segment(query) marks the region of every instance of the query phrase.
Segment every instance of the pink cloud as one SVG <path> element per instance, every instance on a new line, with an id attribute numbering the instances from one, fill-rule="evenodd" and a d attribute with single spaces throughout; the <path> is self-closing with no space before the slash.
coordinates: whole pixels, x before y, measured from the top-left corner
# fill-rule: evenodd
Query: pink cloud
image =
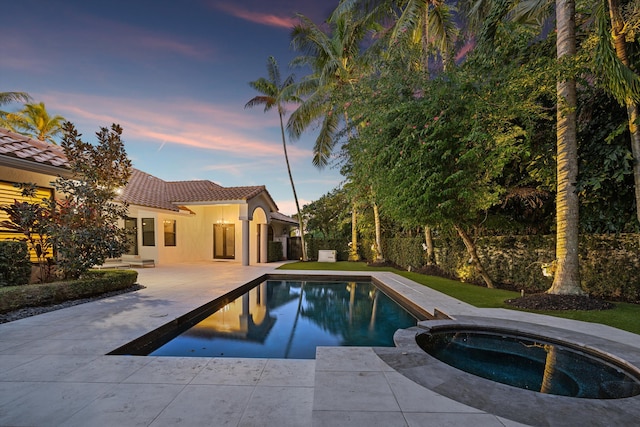
<path id="1" fill-rule="evenodd" d="M 47 93 L 37 97 L 46 103 L 48 109 L 62 115 L 74 123 L 80 128 L 89 129 L 84 136 L 90 139 L 99 126 L 109 126 L 113 123 L 119 123 L 124 129 L 123 139 L 132 143 L 153 143 L 159 146 L 170 144 L 222 152 L 240 157 L 259 158 L 263 161 L 280 161 L 283 155 L 279 132 L 274 132 L 278 125 L 276 115 L 267 122 L 254 121 L 242 108 L 234 111 L 223 105 L 208 104 L 186 99 L 174 100 L 147 100 L 123 98 L 109 98 L 89 95 L 61 93 Z M 288 144 L 288 153 L 291 158 L 311 158 L 311 152 L 298 145 Z"/>
<path id="2" fill-rule="evenodd" d="M 289 29 L 299 22 L 297 19 L 289 16 L 280 16 L 272 14 L 250 11 L 230 4 L 217 2 L 212 6 L 238 18 L 251 22 L 257 23 L 262 25 Z"/>

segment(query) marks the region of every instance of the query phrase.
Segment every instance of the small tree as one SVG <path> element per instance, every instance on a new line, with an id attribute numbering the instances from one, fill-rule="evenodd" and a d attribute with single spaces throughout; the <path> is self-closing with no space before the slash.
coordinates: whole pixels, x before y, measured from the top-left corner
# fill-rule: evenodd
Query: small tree
<path id="1" fill-rule="evenodd" d="M 55 202 L 51 234 L 57 251 L 58 265 L 66 278 L 76 278 L 93 266 L 103 264 L 106 258 L 119 256 L 128 249 L 126 231 L 118 226 L 118 221 L 126 217 L 128 207 L 127 203 L 116 203 L 117 190 L 127 184 L 130 174 L 131 163 L 127 156 L 121 139 L 122 129 L 119 125 L 113 124 L 110 130 L 104 127 L 97 133 L 98 144 L 94 146 L 81 140 L 81 136 L 70 122 L 63 124 L 64 136 L 61 144 L 69 163 L 73 178 L 69 179 L 60 177 L 54 182 L 54 187 L 65 196 Z"/>
<path id="2" fill-rule="evenodd" d="M 25 242 L 30 252 L 36 256 L 37 262 L 39 269 L 39 280 L 42 282 L 47 282 L 51 280 L 52 241 L 49 236 L 49 229 L 51 217 L 51 212 L 48 200 L 36 200 L 37 187 L 35 183 L 16 184 L 21 190 L 22 197 L 29 200 L 14 200 L 13 204 L 0 207 L 0 209 L 6 212 L 9 219 L 1 222 L 0 226 L 6 229 L 21 233 L 24 237 L 17 239 Z"/>

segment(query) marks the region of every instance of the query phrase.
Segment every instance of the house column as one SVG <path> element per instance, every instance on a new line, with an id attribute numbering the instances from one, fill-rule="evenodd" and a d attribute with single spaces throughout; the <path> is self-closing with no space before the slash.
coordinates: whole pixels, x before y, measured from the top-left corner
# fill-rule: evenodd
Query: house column
<path id="1" fill-rule="evenodd" d="M 250 224 L 248 219 L 242 219 L 242 266 L 249 266 L 250 242 Z"/>
<path id="2" fill-rule="evenodd" d="M 268 263 L 268 224 L 259 224 L 260 230 L 260 258 L 259 263 Z"/>

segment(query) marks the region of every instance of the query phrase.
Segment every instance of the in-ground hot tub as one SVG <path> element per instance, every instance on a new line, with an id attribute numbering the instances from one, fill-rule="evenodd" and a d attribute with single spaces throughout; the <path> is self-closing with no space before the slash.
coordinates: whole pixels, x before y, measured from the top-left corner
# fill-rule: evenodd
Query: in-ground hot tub
<path id="1" fill-rule="evenodd" d="M 538 392 L 571 397 L 595 399 L 626 398 L 640 394 L 640 373 L 603 354 L 587 348 L 580 348 L 568 342 L 562 342 L 526 333 L 515 333 L 506 329 L 484 328 L 472 328 L 451 326 L 434 331 L 427 331 L 417 334 L 416 341 L 424 351 L 449 365 L 478 376 L 512 386 Z"/>
<path id="2" fill-rule="evenodd" d="M 587 334 L 565 329 L 539 324 L 473 316 L 457 316 L 457 319 L 420 321 L 418 327 L 397 331 L 394 338 L 397 348 L 375 348 L 375 353 L 394 370 L 431 391 L 461 403 L 504 418 L 529 425 L 552 426 L 598 425 L 640 425 L 640 353 L 637 335 L 597 325 L 592 329 L 601 333 Z M 530 371 L 543 371 L 542 380 L 532 386 L 520 387 L 480 376 L 452 366 L 425 351 L 424 340 L 440 334 L 441 346 L 447 346 L 447 334 L 459 334 L 461 342 L 453 344 L 459 353 L 476 352 L 469 347 L 469 338 L 476 339 L 475 332 L 484 340 L 480 343 L 470 343 L 478 347 L 486 362 L 485 371 L 497 370 L 500 375 L 514 375 L 509 371 L 514 367 L 506 362 L 512 355 L 513 347 L 530 345 L 532 349 L 543 352 L 545 356 L 538 356 Z M 561 378 L 555 394 L 541 392 L 545 366 L 554 365 L 547 362 L 547 355 L 544 346 L 560 344 L 579 357 L 586 356 L 586 371 L 594 356 L 607 367 L 622 373 L 622 377 L 596 382 L 597 396 L 580 395 L 586 388 L 573 371 L 562 368 L 552 370 L 547 376 L 554 373 Z M 606 339 L 607 333 L 615 331 L 615 341 Z M 530 355 L 518 355 L 515 359 L 531 359 Z M 627 345 L 624 341 L 625 336 L 635 345 Z M 493 338 L 484 342 L 487 333 Z M 475 333 L 467 336 L 463 338 L 466 331 Z M 558 348 L 552 352 L 558 358 Z M 500 341 L 491 343 L 494 338 Z"/>

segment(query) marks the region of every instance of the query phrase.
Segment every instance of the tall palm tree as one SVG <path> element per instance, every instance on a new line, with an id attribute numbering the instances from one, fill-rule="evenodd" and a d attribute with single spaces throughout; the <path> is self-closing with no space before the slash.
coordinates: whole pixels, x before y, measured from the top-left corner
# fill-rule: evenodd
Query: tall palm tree
<path id="1" fill-rule="evenodd" d="M 286 114 L 285 104 L 288 102 L 296 102 L 300 100 L 292 91 L 292 86 L 294 82 L 294 75 L 289 75 L 286 79 L 282 80 L 277 62 L 273 56 L 270 56 L 267 61 L 267 66 L 268 78 L 263 77 L 249 83 L 251 87 L 258 91 L 261 95 L 256 96 L 246 103 L 245 108 L 251 108 L 258 105 L 264 105 L 264 111 L 266 112 L 276 107 L 278 113 L 284 154 L 288 173 L 295 201 L 300 229 L 302 248 L 302 255 L 303 261 L 307 261 L 306 249 L 304 235 L 304 225 L 288 157 L 283 119 Z"/>
<path id="2" fill-rule="evenodd" d="M 445 68 L 451 60 L 455 42 L 459 32 L 454 20 L 452 12 L 454 8 L 447 4 L 445 0 L 342 0 L 334 13 L 339 15 L 348 11 L 357 14 L 356 16 L 371 16 L 382 21 L 392 20 L 394 24 L 391 30 L 389 42 L 395 45 L 400 41 L 420 45 L 421 54 L 420 69 L 429 72 L 429 60 L 433 50 L 440 55 Z"/>
<path id="3" fill-rule="evenodd" d="M 298 15 L 301 22 L 292 29 L 291 44 L 294 50 L 300 51 L 301 55 L 295 58 L 292 63 L 301 66 L 309 66 L 313 72 L 298 83 L 298 92 L 306 97 L 290 118 L 287 127 L 292 138 L 297 139 L 311 124 L 321 121 L 321 126 L 313 150 L 313 165 L 320 169 L 324 168 L 328 163 L 338 138 L 341 122 L 347 130 L 348 136 L 352 137 L 347 108 L 340 100 L 342 90 L 355 82 L 365 72 L 366 66 L 360 51 L 362 42 L 369 27 L 368 21 L 364 19 L 358 20 L 350 13 L 334 14 L 329 21 L 330 33 L 324 31 L 304 15 Z M 356 216 L 356 200 L 352 199 L 352 246 L 349 260 L 358 260 Z"/>
<path id="4" fill-rule="evenodd" d="M 22 110 L 16 113 L 7 113 L 4 120 L 10 129 L 28 136 L 44 141 L 56 144 L 55 137 L 63 133 L 62 127 L 66 119 L 61 115 L 50 116 L 43 102 L 37 104 L 27 103 Z"/>
<path id="5" fill-rule="evenodd" d="M 576 186 L 578 170 L 576 118 L 577 95 L 575 77 L 561 75 L 557 81 L 557 110 L 556 153 L 557 185 L 556 208 L 556 269 L 553 284 L 546 292 L 552 294 L 584 294 L 580 284 L 579 265 L 579 202 Z M 484 24 L 479 36 L 482 42 L 490 42 L 494 34 L 497 23 L 511 12 L 511 19 L 529 22 L 533 19 L 539 23 L 546 8 L 552 4 L 550 0 L 487 0 L 462 0 L 461 3 L 468 3 L 472 5 L 463 5 L 464 9 L 484 14 Z M 556 53 L 558 62 L 571 62 L 575 56 L 577 49 L 576 41 L 575 0 L 555 0 L 556 26 Z M 481 22 L 477 18 L 472 21 Z"/>
<path id="6" fill-rule="evenodd" d="M 579 201 L 576 186 L 578 171 L 576 116 L 577 97 L 576 92 L 576 80 L 572 77 L 560 76 L 557 82 L 557 128 L 556 159 L 557 177 L 556 215 L 557 228 L 556 245 L 556 271 L 552 285 L 546 292 L 552 294 L 584 294 L 580 284 L 579 265 Z M 557 57 L 559 61 L 571 60 L 576 54 L 575 4 L 575 0 L 556 0 L 556 16 L 557 36 L 556 45 Z"/>
<path id="7" fill-rule="evenodd" d="M 345 14 L 330 22 L 330 34 L 326 33 L 308 18 L 303 15 L 298 15 L 301 22 L 294 27 L 291 36 L 291 45 L 293 49 L 302 53 L 291 62 L 294 66 L 310 66 L 312 73 L 304 78 L 297 86 L 299 94 L 306 97 L 289 119 L 287 126 L 290 136 L 297 140 L 305 130 L 314 123 L 321 121 L 321 126 L 314 148 L 313 164 L 320 169 L 327 165 L 336 141 L 341 121 L 348 127 L 349 120 L 346 108 L 337 101 L 342 88 L 355 82 L 363 71 L 360 52 L 360 44 L 366 33 L 367 28 L 364 22 L 354 20 L 351 15 Z"/>

